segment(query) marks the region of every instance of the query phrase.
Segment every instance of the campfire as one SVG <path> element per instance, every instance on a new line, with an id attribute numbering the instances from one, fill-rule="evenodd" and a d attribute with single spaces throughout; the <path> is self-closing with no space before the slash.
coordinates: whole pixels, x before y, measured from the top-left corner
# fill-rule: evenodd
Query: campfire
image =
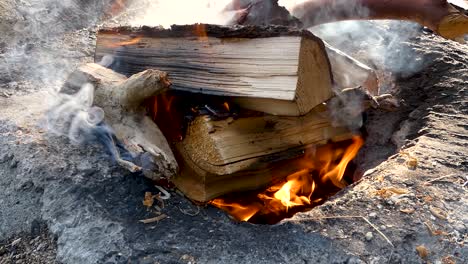
<path id="1" fill-rule="evenodd" d="M 304 211 L 322 203 L 339 190 L 355 180 L 352 173 L 348 166 L 350 161 L 355 157 L 364 142 L 361 137 L 357 136 L 350 141 L 339 142 L 341 144 L 328 144 L 317 149 L 307 151 L 304 156 L 297 163 L 298 168 L 304 165 L 303 169 L 287 176 L 285 180 L 271 186 L 265 190 L 259 193 L 230 194 L 222 198 L 217 198 L 211 201 L 211 204 L 226 211 L 236 219 L 242 221 L 250 221 L 254 223 L 265 223 L 274 224 L 286 217 L 291 216 L 295 213 L 300 211 Z"/>
<path id="2" fill-rule="evenodd" d="M 96 90 L 95 103 L 103 108 L 112 127 L 120 127 L 120 131 L 116 131 L 117 140 L 123 144 L 126 151 L 130 151 L 133 159 L 124 158 L 129 154 L 116 147 L 112 152 L 120 164 L 133 171 L 142 170 L 150 179 L 159 180 L 152 172 L 164 168 L 177 188 L 193 201 L 213 205 L 227 211 L 237 220 L 261 223 L 274 223 L 297 212 L 309 209 L 323 202 L 342 188 L 354 182 L 353 170 L 346 170 L 364 142 L 358 128 L 351 128 L 334 117 L 342 115 L 330 108 L 338 108 L 358 99 L 360 103 L 354 107 L 350 119 L 361 119 L 364 111 L 374 102 L 378 105 L 378 80 L 375 72 L 355 59 L 332 47 L 310 33 L 281 26 L 246 26 L 228 27 L 198 24 L 185 26 L 176 26 L 171 29 L 151 28 L 122 28 L 101 30 L 98 35 L 96 61 L 107 64 L 108 69 L 96 64 L 82 66 L 70 79 L 66 85 L 71 87 L 83 80 L 92 80 Z M 158 71 L 140 71 L 145 68 L 156 68 L 172 73 L 168 75 Z M 115 111 L 115 97 L 123 108 Z M 130 128 L 122 128 L 122 124 L 129 124 Z M 151 155 L 143 154 L 152 150 Z M 343 89 L 353 85 L 357 87 Z"/>
<path id="3" fill-rule="evenodd" d="M 105 28 L 98 31 L 95 64 L 81 66 L 69 79 L 64 90 L 77 91 L 85 83 L 92 83 L 95 92 L 94 103 L 106 113 L 106 122 L 114 129 L 105 136 L 110 140 L 110 151 L 119 164 L 133 172 L 142 171 L 147 178 L 158 181 L 163 177 L 171 180 L 184 195 L 197 203 L 210 204 L 226 211 L 237 220 L 258 223 L 275 223 L 300 211 L 307 210 L 321 203 L 359 178 L 354 172 L 352 162 L 365 140 L 361 132 L 363 113 L 370 107 L 391 110 L 399 106 L 390 94 L 380 94 L 379 74 L 360 61 L 332 46 L 308 31 L 297 28 L 301 22 L 291 17 L 287 11 L 277 6 L 273 9 L 271 18 L 275 25 L 263 25 L 251 16 L 265 1 L 259 1 L 248 6 L 236 5 L 232 7 L 237 12 L 234 25 L 226 26 L 205 24 L 175 25 L 168 29 L 157 27 L 127 27 Z M 371 8 L 376 1 L 368 1 Z"/>
<path id="4" fill-rule="evenodd" d="M 249 221 L 261 223 L 273 223 L 296 212 L 306 210 L 325 201 L 329 197 L 344 187 L 355 181 L 353 171 L 348 169 L 348 165 L 354 158 L 363 144 L 363 138 L 356 135 L 347 140 L 343 139 L 338 142 L 319 145 L 302 146 L 292 159 L 291 154 L 280 157 L 268 164 L 274 169 L 269 170 L 272 185 L 265 190 L 257 190 L 239 193 L 239 191 L 255 189 L 257 185 L 251 185 L 245 179 L 241 178 L 244 172 L 233 175 L 231 180 L 224 178 L 222 182 L 231 182 L 232 186 L 225 187 L 215 184 L 207 184 L 208 180 L 216 181 L 221 175 L 205 176 L 205 183 L 197 183 L 192 180 L 194 171 L 188 172 L 181 170 L 182 174 L 175 177 L 175 181 L 194 200 L 205 202 L 211 197 L 216 197 L 218 192 L 229 193 L 221 198 L 212 199 L 209 203 L 226 211 L 239 221 Z M 207 122 L 230 122 L 231 127 L 237 122 L 251 121 L 257 119 L 263 120 L 269 116 L 258 112 L 246 111 L 217 97 L 197 96 L 180 92 L 176 95 L 164 93 L 147 102 L 148 111 L 167 139 L 172 142 L 176 153 L 179 154 L 179 164 L 190 166 L 193 162 L 184 160 L 188 148 L 181 147 L 194 135 L 187 135 L 187 128 L 197 131 L 196 138 L 203 138 L 217 133 L 217 131 L 204 131 L 197 125 L 193 125 L 197 117 L 206 122 L 206 118 L 213 119 Z M 260 169 L 253 169 L 247 176 L 259 179 L 265 173 Z M 193 188 L 204 188 L 205 195 L 201 199 L 197 193 L 193 192 Z M 185 187 L 186 181 L 191 182 L 192 186 Z M 213 126 L 221 129 L 220 125 Z M 233 190 L 238 192 L 232 194 Z"/>

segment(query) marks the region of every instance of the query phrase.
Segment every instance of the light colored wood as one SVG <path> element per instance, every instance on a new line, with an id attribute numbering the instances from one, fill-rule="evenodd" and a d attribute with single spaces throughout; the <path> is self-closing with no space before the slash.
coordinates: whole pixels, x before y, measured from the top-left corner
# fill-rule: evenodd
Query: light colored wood
<path id="1" fill-rule="evenodd" d="M 207 37 L 202 39 L 194 37 L 166 37 L 144 36 L 138 39 L 138 43 L 119 47 L 113 44 L 128 42 L 131 37 L 127 34 L 98 34 L 96 60 L 100 60 L 106 55 L 111 55 L 116 60 L 128 66 L 115 69 L 125 74 L 132 74 L 148 68 L 157 68 L 169 73 L 172 84 L 171 89 L 222 96 L 235 97 L 238 104 L 245 108 L 276 115 L 298 116 L 306 114 L 314 107 L 332 97 L 332 77 L 330 65 L 323 43 L 320 39 L 308 35 L 268 37 L 256 38 L 225 38 Z"/>
<path id="2" fill-rule="evenodd" d="M 282 117 L 270 115 L 240 118 L 236 120 L 230 119 L 214 121 L 205 116 L 197 117 L 189 126 L 186 136 L 182 142 L 176 143 L 174 151 L 179 160 L 181 171 L 174 179 L 176 186 L 190 198 L 197 201 L 206 202 L 220 195 L 237 191 L 253 190 L 267 185 L 301 169 L 300 160 L 303 155 L 303 151 L 311 146 L 322 144 L 330 140 L 340 140 L 349 139 L 351 135 L 347 129 L 332 127 L 326 112 L 314 110 L 307 115 L 300 117 Z M 281 162 L 288 160 L 285 164 Z"/>
<path id="3" fill-rule="evenodd" d="M 65 98 L 71 97 L 86 84 L 92 84 L 94 88 L 94 106 L 100 107 L 104 112 L 106 125 L 110 126 L 115 136 L 127 150 L 136 155 L 145 156 L 145 164 L 137 164 L 121 159 L 118 149 L 114 142 L 109 142 L 112 153 L 119 164 L 132 171 L 142 171 L 146 177 L 157 181 L 162 175 L 170 179 L 178 170 L 178 165 L 167 141 L 157 126 L 146 114 L 142 104 L 145 99 L 152 97 L 167 90 L 168 85 L 167 74 L 156 70 L 147 70 L 134 75 L 129 78 L 96 64 L 92 63 L 81 66 L 70 75 L 62 90 L 62 94 L 68 94 Z"/>
<path id="4" fill-rule="evenodd" d="M 334 80 L 335 88 L 339 91 L 347 88 L 351 88 L 360 86 L 368 91 L 372 95 L 376 96 L 379 95 L 379 81 L 377 75 L 374 70 L 357 60 L 343 52 L 324 42 L 331 63 Z"/>

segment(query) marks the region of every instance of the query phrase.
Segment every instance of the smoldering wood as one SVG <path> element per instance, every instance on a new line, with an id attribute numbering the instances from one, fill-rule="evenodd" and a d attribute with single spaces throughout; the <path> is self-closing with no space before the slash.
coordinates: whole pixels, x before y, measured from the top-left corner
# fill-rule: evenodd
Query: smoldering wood
<path id="1" fill-rule="evenodd" d="M 145 159 L 145 165 L 138 165 L 120 158 L 118 153 L 114 153 L 119 163 L 126 168 L 132 171 L 143 171 L 146 177 L 156 180 L 162 175 L 168 178 L 172 177 L 178 169 L 177 163 L 165 138 L 155 123 L 146 115 L 141 103 L 148 97 L 154 96 L 166 90 L 170 84 L 166 73 L 156 70 L 147 70 L 134 75 L 129 78 L 99 65 L 91 63 L 81 66 L 71 74 L 61 92 L 72 94 L 78 90 L 84 83 L 90 83 L 95 87 L 94 104 L 102 109 L 105 114 L 105 121 L 113 130 L 117 139 L 124 145 L 125 149 Z"/>
<path id="2" fill-rule="evenodd" d="M 174 179 L 175 184 L 188 197 L 196 201 L 205 202 L 224 194 L 239 191 L 254 190 L 268 185 L 300 170 L 304 150 L 325 143 L 330 140 L 339 141 L 351 138 L 352 134 L 348 128 L 350 122 L 355 123 L 360 121 L 362 113 L 371 108 L 387 111 L 394 111 L 398 109 L 400 103 L 391 95 L 387 94 L 375 96 L 362 87 L 346 88 L 341 91 L 327 103 L 328 107 L 318 107 L 305 116 L 299 117 L 282 117 L 270 115 L 245 117 L 237 119 L 213 120 L 207 116 L 200 116 L 190 123 L 183 141 L 174 144 L 173 149 L 175 154 L 178 159 L 181 171 Z"/>
<path id="3" fill-rule="evenodd" d="M 274 26 L 263 27 L 251 26 L 224 27 L 213 25 L 194 25 L 190 26 L 175 26 L 168 30 L 156 28 L 133 28 L 102 29 L 98 35 L 96 57 L 97 62 L 107 55 L 113 56 L 114 64 L 110 66 L 118 72 L 128 75 L 149 68 L 156 68 L 169 72 L 173 84 L 171 89 L 215 95 L 237 97 L 236 102 L 242 107 L 272 114 L 293 116 L 304 115 L 316 106 L 332 96 L 332 76 L 330 64 L 322 41 L 307 31 L 300 31 L 286 27 Z M 132 42 L 132 36 L 138 40 L 132 45 L 119 46 L 118 43 Z"/>
<path id="4" fill-rule="evenodd" d="M 351 134 L 345 127 L 333 127 L 327 112 L 320 107 L 301 117 L 282 117 L 270 115 L 262 116 L 243 117 L 238 119 L 212 120 L 207 116 L 200 116 L 190 123 L 183 141 L 175 143 L 174 148 L 175 155 L 178 159 L 181 171 L 174 179 L 176 186 L 187 196 L 193 200 L 201 202 L 205 202 L 224 194 L 233 192 L 254 190 L 268 185 L 302 169 L 300 162 L 306 149 L 325 143 L 329 140 L 339 141 L 351 138 Z"/>

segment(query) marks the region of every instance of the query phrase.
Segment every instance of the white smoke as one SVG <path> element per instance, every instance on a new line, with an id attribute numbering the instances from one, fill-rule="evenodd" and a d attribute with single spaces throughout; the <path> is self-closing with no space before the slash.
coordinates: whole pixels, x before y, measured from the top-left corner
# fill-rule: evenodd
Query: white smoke
<path id="1" fill-rule="evenodd" d="M 11 90 L 10 83 L 16 83 L 20 90 L 15 93 L 23 94 L 40 90 L 47 91 L 48 97 L 43 98 L 44 102 L 49 108 L 44 123 L 39 125 L 47 128 L 50 133 L 67 136 L 74 143 L 82 143 L 86 141 L 95 128 L 99 127 L 104 118 L 104 112 L 100 109 L 92 106 L 94 94 L 94 87 L 90 84 L 84 85 L 78 93 L 71 95 L 60 93 L 60 89 L 65 81 L 78 64 L 88 62 L 94 48 L 93 30 L 105 15 L 113 2 L 108 0 L 1 0 L 0 7 L 0 16 L 8 15 L 7 19 L 0 18 L 0 28 L 5 34 L 0 37 L 0 88 L 5 87 Z"/>
<path id="2" fill-rule="evenodd" d="M 79 144 L 83 143 L 90 138 L 94 130 L 104 119 L 104 111 L 100 108 L 93 106 L 94 96 L 94 86 L 87 82 L 77 93 L 72 95 L 62 94 L 56 97 L 56 104 L 51 107 L 47 117 L 47 126 L 48 130 L 58 135 L 68 135 L 68 138 L 74 143 Z"/>
<path id="3" fill-rule="evenodd" d="M 378 77 L 389 78 L 388 80 L 383 80 L 382 92 L 390 92 L 390 88 L 387 83 L 393 83 L 395 75 L 404 75 L 408 76 L 417 72 L 424 66 L 424 59 L 407 43 L 421 32 L 421 26 L 415 23 L 400 21 L 381 20 L 379 21 L 344 21 L 320 25 L 310 29 L 313 33 L 340 49 L 378 71 L 387 75 Z"/>
<path id="4" fill-rule="evenodd" d="M 168 27 L 174 24 L 180 24 L 178 25 L 198 23 L 223 24 L 227 23 L 229 19 L 222 11 L 227 4 L 231 2 L 231 0 L 192 0 L 188 1 L 184 0 L 156 0 L 152 1 L 147 1 L 147 7 L 144 13 L 139 16 L 132 19 L 131 24 L 136 25 L 159 26 Z"/>
<path id="5" fill-rule="evenodd" d="M 77 30 L 96 26 L 104 15 L 112 0 L 97 0 L 93 1 L 81 0 L 1 0 L 16 3 L 14 12 L 18 18 L 9 32 L 8 43 L 4 53 L 0 55 L 0 84 L 3 75 L 13 80 L 24 78 L 36 83 L 36 87 L 46 87 L 51 91 L 50 103 L 53 107 L 50 113 L 49 126 L 54 133 L 66 135 L 74 142 L 81 142 L 78 126 L 88 130 L 102 120 L 103 113 L 89 104 L 93 89 L 86 86 L 77 95 L 63 97 L 58 91 L 59 87 L 78 63 L 83 63 L 76 57 L 89 57 L 93 51 L 89 39 L 80 44 L 80 38 L 92 38 L 93 32 L 86 29 Z M 407 23 L 355 21 L 331 23 L 310 29 L 316 34 L 346 52 L 360 51 L 349 54 L 375 67 L 395 73 L 416 71 L 423 63 L 404 42 L 416 34 L 418 26 Z M 127 8 L 137 10 L 141 13 L 131 19 L 131 25 L 168 26 L 175 24 L 208 23 L 224 24 L 232 19 L 222 10 L 232 0 L 132 0 Z M 337 5 L 346 2 L 346 8 L 354 12 L 367 13 L 366 9 L 356 5 L 350 7 L 350 1 L 336 1 Z M 279 0 L 279 4 L 291 9 L 306 0 Z M 91 46 L 87 53 L 80 53 L 80 45 L 87 45 Z M 329 16 L 327 9 L 320 15 Z"/>
<path id="6" fill-rule="evenodd" d="M 131 24 L 135 26 L 145 25 L 150 26 L 162 26 L 167 28 L 174 24 L 182 25 L 186 24 L 201 23 L 218 24 L 223 25 L 232 20 L 233 13 L 223 12 L 223 9 L 233 1 L 231 0 L 150 0 L 144 0 L 144 4 L 138 3 L 139 6 L 144 5 L 145 7 L 143 12 L 131 20 Z M 291 8 L 306 0 L 280 0 L 279 4 L 287 8 Z M 253 2 L 259 0 L 251 0 Z"/>

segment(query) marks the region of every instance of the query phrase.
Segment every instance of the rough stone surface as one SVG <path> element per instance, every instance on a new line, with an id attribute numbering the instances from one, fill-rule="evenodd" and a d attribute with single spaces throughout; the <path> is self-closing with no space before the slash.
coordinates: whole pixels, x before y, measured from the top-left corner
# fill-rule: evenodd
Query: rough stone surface
<path id="1" fill-rule="evenodd" d="M 21 74 L 22 70 L 37 74 L 36 68 L 57 69 L 66 66 L 69 72 L 75 65 L 91 60 L 95 30 L 81 29 L 62 34 L 41 43 L 32 39 L 23 43 L 33 45 L 31 51 L 38 59 L 30 60 L 16 54 L 8 43 L 6 52 L 0 54 L 0 69 L 14 68 L 7 82 L 0 82 L 0 239 L 0 248 L 20 238 L 35 237 L 39 223 L 45 222 L 56 239 L 44 240 L 52 255 L 57 251 L 56 260 L 63 263 L 221 263 L 423 263 L 415 248 L 423 244 L 428 250 L 427 262 L 452 261 L 466 264 L 468 253 L 466 249 L 467 232 L 466 185 L 468 144 L 467 129 L 468 47 L 421 31 L 403 44 L 422 58 L 424 63 L 415 73 L 398 76 L 394 94 L 404 101 L 400 110 L 394 113 L 368 112 L 366 123 L 367 134 L 366 145 L 358 159 L 359 171 L 369 171 L 360 182 L 347 188 L 323 205 L 274 226 L 262 226 L 234 222 L 222 212 L 212 207 L 197 207 L 173 191 L 161 212 L 168 216 L 159 222 L 145 225 L 138 221 L 156 216 L 157 209 L 148 210 L 141 204 L 146 191 L 159 193 L 153 184 L 140 175 L 130 174 L 114 164 L 101 148 L 92 145 L 76 146 L 69 143 L 68 139 L 51 135 L 41 125 L 47 105 L 48 89 L 61 83 L 44 86 L 46 79 L 40 82 L 35 81 L 34 76 Z M 393 246 L 363 219 L 355 216 L 364 216 L 387 237 Z M 78 54 L 53 59 L 58 54 L 50 51 L 51 46 L 59 49 L 64 54 Z M 367 232 L 374 234 L 371 242 L 366 241 Z M 0 253 L 1 262 L 9 263 Z"/>

